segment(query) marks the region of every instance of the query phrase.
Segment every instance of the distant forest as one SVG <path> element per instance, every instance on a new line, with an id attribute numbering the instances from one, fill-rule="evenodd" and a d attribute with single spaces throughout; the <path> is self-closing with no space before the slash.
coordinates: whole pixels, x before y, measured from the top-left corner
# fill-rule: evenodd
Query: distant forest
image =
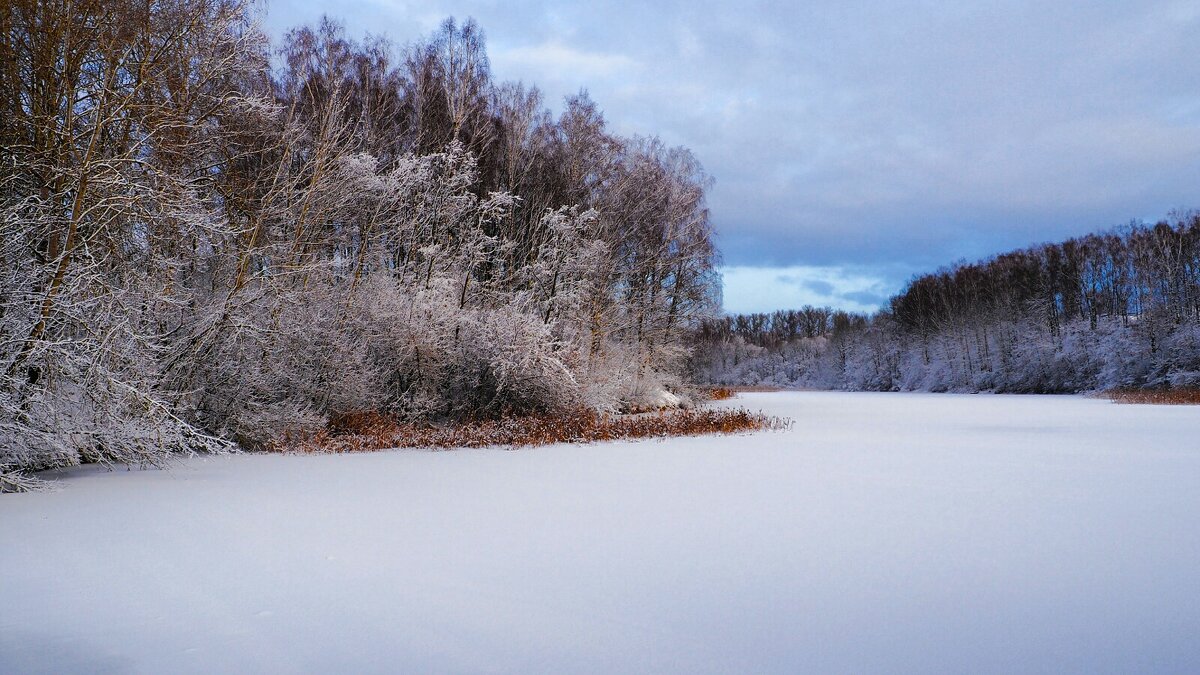
<path id="1" fill-rule="evenodd" d="M 405 421 L 451 421 L 577 409 L 608 411 L 675 403 L 686 394 L 687 341 L 702 318 L 716 313 L 720 283 L 705 193 L 711 181 L 692 153 L 651 138 L 617 136 L 586 92 L 570 97 L 554 115 L 536 87 L 492 79 L 481 27 L 448 19 L 433 35 L 403 46 L 383 38 L 353 39 L 334 21 L 294 29 L 275 45 L 257 28 L 255 6 L 242 0 L 82 1 L 7 0 L 0 16 L 0 476 L 86 461 L 156 463 L 174 453 L 260 446 L 325 425 L 340 416 L 372 410 Z"/>
<path id="2" fill-rule="evenodd" d="M 914 278 L 884 309 L 870 316 L 809 307 L 796 311 L 730 316 L 706 321 L 699 331 L 692 366 L 698 379 L 720 385 L 768 385 L 856 390 L 981 391 L 1033 393 L 1064 393 L 1126 388 L 1200 387 L 1200 215 L 1188 212 L 1153 225 L 1134 223 L 1115 231 L 1007 253 L 978 263 L 957 265 Z"/>

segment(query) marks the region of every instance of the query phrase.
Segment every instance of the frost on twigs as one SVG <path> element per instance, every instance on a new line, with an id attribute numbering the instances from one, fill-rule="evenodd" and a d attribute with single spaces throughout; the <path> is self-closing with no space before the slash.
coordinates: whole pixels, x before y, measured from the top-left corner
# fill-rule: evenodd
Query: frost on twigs
<path id="1" fill-rule="evenodd" d="M 163 468 L 174 457 L 188 456 L 198 452 L 221 453 L 235 449 L 229 442 L 205 433 L 178 417 L 166 402 L 145 391 L 142 384 L 126 381 L 119 375 L 98 363 L 114 356 L 102 351 L 93 354 L 91 362 L 82 362 L 70 354 L 57 354 L 53 359 L 41 360 L 41 377 L 53 377 L 60 381 L 53 387 L 33 387 L 25 383 L 26 394 L 19 399 L 10 393 L 23 387 L 9 379 L 7 392 L 0 386 L 0 492 L 20 492 L 45 489 L 53 483 L 33 476 L 30 472 L 89 463 Z"/>
<path id="2" fill-rule="evenodd" d="M 57 486 L 54 482 L 38 478 L 19 470 L 7 471 L 0 469 L 0 493 L 28 492 L 53 490 Z"/>
<path id="3" fill-rule="evenodd" d="M 287 435 L 269 445 L 269 449 L 280 452 L 354 452 L 395 448 L 462 448 L 496 446 L 522 447 L 560 443 L 575 443 L 714 434 L 730 434 L 791 428 L 791 420 L 741 409 L 726 410 L 690 409 L 628 415 L 599 414 L 588 410 L 552 415 L 515 416 L 448 426 L 402 423 L 379 413 L 365 413 L 341 416 L 316 433 Z"/>

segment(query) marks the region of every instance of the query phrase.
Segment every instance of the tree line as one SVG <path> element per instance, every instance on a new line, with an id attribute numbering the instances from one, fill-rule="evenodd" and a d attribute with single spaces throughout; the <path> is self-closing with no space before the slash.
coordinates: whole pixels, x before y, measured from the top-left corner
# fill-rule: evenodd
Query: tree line
<path id="1" fill-rule="evenodd" d="M 1116 230 L 1010 252 L 980 262 L 959 264 L 914 278 L 881 311 L 869 316 L 809 308 L 796 312 L 728 317 L 706 321 L 696 333 L 700 347 L 692 364 L 699 378 L 722 384 L 770 384 L 847 389 L 1063 393 L 1111 389 L 1200 387 L 1200 214 L 1178 213 L 1156 224 L 1134 222 Z"/>
<path id="2" fill-rule="evenodd" d="M 0 7 L 0 471 L 13 483 L 22 472 L 87 461 L 156 463 L 174 453 L 254 445 L 323 425 L 337 415 L 371 410 L 414 421 L 471 419 L 576 408 L 615 410 L 672 401 L 686 392 L 687 339 L 718 302 L 717 254 L 704 194 L 712 181 L 692 154 L 651 137 L 624 138 L 610 131 L 598 106 L 584 93 L 570 97 L 555 116 L 536 87 L 493 80 L 480 26 L 448 20 L 431 36 L 403 46 L 377 36 L 354 40 L 334 20 L 292 30 L 276 46 L 256 27 L 256 7 L 248 0 L 82 0 L 70 3 L 13 0 Z"/>

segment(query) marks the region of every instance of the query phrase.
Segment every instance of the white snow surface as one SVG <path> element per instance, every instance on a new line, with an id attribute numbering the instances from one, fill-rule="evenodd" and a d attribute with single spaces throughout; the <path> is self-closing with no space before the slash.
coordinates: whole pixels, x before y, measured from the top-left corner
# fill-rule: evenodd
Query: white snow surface
<path id="1" fill-rule="evenodd" d="M 791 432 L 506 450 L 401 451 L 335 456 L 246 455 L 189 460 L 168 471 L 68 470 L 58 493 L 0 496 L 0 672 L 557 672 L 1196 672 L 1200 661 L 1200 408 L 1120 405 L 1081 397 L 834 393 L 744 394 L 730 403 L 793 417 Z"/>

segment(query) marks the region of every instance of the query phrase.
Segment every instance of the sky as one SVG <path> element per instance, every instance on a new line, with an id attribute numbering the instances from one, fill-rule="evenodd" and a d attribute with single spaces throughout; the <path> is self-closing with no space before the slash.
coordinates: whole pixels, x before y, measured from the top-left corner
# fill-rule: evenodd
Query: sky
<path id="1" fill-rule="evenodd" d="M 1200 206 L 1200 0 L 1149 2 L 1099 0 L 927 2 L 844 0 L 824 2 L 568 2 L 352 0 L 269 0 L 264 25 L 272 34 L 330 13 L 355 34 L 385 34 L 401 44 L 428 35 L 445 17 L 475 18 L 486 33 L 493 77 L 539 85 L 556 111 L 564 97 L 585 88 L 604 111 L 611 128 L 620 134 L 657 134 L 670 144 L 689 146 L 716 180 L 708 199 L 723 256 L 725 310 L 732 312 L 764 311 L 810 304 L 860 311 L 875 310 L 917 273 L 1018 248 L 1112 228 L 1136 219 L 1156 221 L 1174 210 Z"/>

